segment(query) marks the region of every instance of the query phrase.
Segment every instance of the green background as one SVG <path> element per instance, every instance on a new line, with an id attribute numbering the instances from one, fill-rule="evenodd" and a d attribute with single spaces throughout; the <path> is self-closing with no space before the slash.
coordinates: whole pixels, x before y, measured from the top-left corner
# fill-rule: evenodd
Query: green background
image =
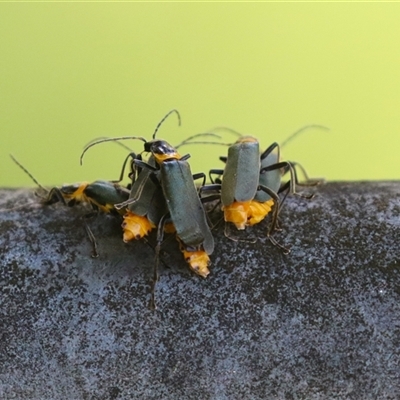
<path id="1" fill-rule="evenodd" d="M 183 126 L 178 127 L 173 116 L 163 126 L 158 135 L 174 144 L 189 135 L 222 125 L 259 137 L 263 149 L 276 140 L 280 142 L 297 129 L 308 124 L 322 124 L 330 127 L 331 131 L 309 130 L 283 149 L 284 158 L 301 162 L 312 177 L 324 177 L 329 180 L 400 179 L 400 3 L 0 3 L 0 186 L 34 185 L 8 157 L 11 152 L 44 185 L 57 185 L 85 180 L 116 179 L 126 152 L 113 144 L 102 144 L 88 153 L 83 166 L 79 167 L 79 155 L 84 145 L 97 136 L 142 135 L 149 138 L 159 120 L 172 108 L 180 109 Z M 182 150 L 192 154 L 192 173 L 222 167 L 217 157 L 226 152 L 226 148 L 217 146 L 193 146 Z M 142 148 L 142 142 L 127 143 L 139 152 Z M 233 136 L 226 134 L 225 141 L 231 141 Z"/>

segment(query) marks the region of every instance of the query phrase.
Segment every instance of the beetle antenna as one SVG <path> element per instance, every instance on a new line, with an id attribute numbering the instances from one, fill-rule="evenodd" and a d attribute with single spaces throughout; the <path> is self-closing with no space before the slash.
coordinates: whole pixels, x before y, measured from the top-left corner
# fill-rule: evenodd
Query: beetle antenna
<path id="1" fill-rule="evenodd" d="M 200 144 L 211 144 L 227 146 L 231 146 L 233 144 L 229 143 L 218 142 L 210 141 L 190 141 L 192 142 L 183 143 L 178 146 L 180 147 L 182 145 Z M 175 148 L 177 149 L 176 145 Z"/>
<path id="2" fill-rule="evenodd" d="M 213 133 L 207 133 L 209 132 L 204 133 L 199 133 L 191 136 L 187 138 L 177 145 L 173 147 L 178 148 L 181 146 L 186 144 L 192 140 L 193 139 L 197 137 L 204 136 L 210 136 L 215 137 L 220 139 L 221 137 L 222 136 Z"/>
<path id="3" fill-rule="evenodd" d="M 88 142 L 84 147 L 86 147 L 91 144 L 97 141 L 104 139 L 113 139 L 110 137 L 105 136 L 101 136 L 96 138 L 95 138 Z M 116 144 L 117 144 L 130 152 L 133 152 L 133 150 L 128 146 L 118 141 L 113 142 Z"/>
<path id="4" fill-rule="evenodd" d="M 191 136 L 187 138 L 180 143 L 177 146 L 173 146 L 177 149 L 182 146 L 184 145 L 197 144 L 212 144 L 227 145 L 231 145 L 229 144 L 220 142 L 208 141 L 194 141 L 192 142 L 191 140 L 197 137 L 204 136 L 210 136 L 215 137 L 221 139 L 221 136 L 214 133 L 207 132 L 205 133 L 199 133 Z"/>
<path id="5" fill-rule="evenodd" d="M 140 140 L 146 143 L 147 141 L 146 139 L 142 137 L 132 136 L 125 136 L 123 137 L 108 138 L 104 139 L 98 140 L 86 146 L 81 154 L 80 159 L 80 165 L 84 164 L 83 163 L 83 159 L 84 155 L 88 149 L 100 143 L 106 142 L 123 140 L 136 139 Z"/>
<path id="6" fill-rule="evenodd" d="M 178 126 L 182 125 L 181 124 L 181 119 L 179 111 L 175 109 L 173 109 L 167 113 L 161 120 L 156 127 L 154 132 L 152 138 L 155 139 L 156 134 L 158 130 L 163 123 L 168 117 L 170 114 L 175 113 L 177 114 L 178 120 Z"/>
<path id="7" fill-rule="evenodd" d="M 231 128 L 224 126 L 219 126 L 212 128 L 211 131 L 220 130 L 228 131 L 229 132 L 234 134 L 239 137 L 244 136 L 243 134 Z"/>
<path id="8" fill-rule="evenodd" d="M 310 124 L 312 125 L 308 125 L 304 126 L 298 130 L 293 133 L 283 141 L 280 145 L 281 148 L 285 146 L 288 143 L 296 136 L 304 131 L 308 129 L 314 128 L 321 129 L 328 131 L 330 131 L 330 128 L 327 127 L 322 125 L 314 124 Z"/>
<path id="9" fill-rule="evenodd" d="M 47 193 L 49 192 L 48 189 L 47 189 L 41 185 L 31 173 L 11 154 L 10 155 L 11 159 L 29 176 L 36 185 Z"/>

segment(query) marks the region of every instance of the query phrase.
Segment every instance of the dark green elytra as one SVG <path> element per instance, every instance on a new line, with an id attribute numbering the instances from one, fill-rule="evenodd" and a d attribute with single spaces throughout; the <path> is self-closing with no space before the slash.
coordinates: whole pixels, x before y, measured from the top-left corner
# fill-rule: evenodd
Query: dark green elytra
<path id="1" fill-rule="evenodd" d="M 267 171 L 259 174 L 259 185 L 267 187 L 276 193 L 279 191 L 281 185 L 282 169 L 274 169 L 276 170 Z M 279 153 L 277 149 L 274 150 L 276 151 L 270 152 L 264 159 L 261 155 L 261 169 L 266 167 L 271 166 L 279 162 Z M 271 199 L 271 196 L 264 191 L 260 190 L 256 192 L 255 200 L 259 202 L 263 203 Z"/>
<path id="2" fill-rule="evenodd" d="M 227 206 L 236 201 L 241 202 L 252 200 L 255 196 L 259 184 L 260 158 L 259 143 L 254 137 L 248 136 L 243 136 L 229 147 L 227 160 L 223 175 L 221 190 L 221 197 L 223 205 Z"/>
<path id="3" fill-rule="evenodd" d="M 169 211 L 172 222 L 174 225 L 178 236 L 186 246 L 196 248 L 202 246 L 207 254 L 211 254 L 214 249 L 214 240 L 206 220 L 205 212 L 194 183 L 190 167 L 188 162 L 176 159 L 164 160 L 160 165 L 160 180 Z"/>
<path id="4" fill-rule="evenodd" d="M 162 216 L 166 214 L 168 211 L 162 188 L 159 184 L 152 179 L 151 175 L 158 174 L 149 169 L 143 168 L 138 177 L 132 186 L 130 196 L 130 198 L 137 198 L 137 201 L 129 205 L 128 209 L 133 213 L 140 216 L 146 216 L 149 221 L 157 226 Z M 148 164 L 153 167 L 156 167 L 155 157 L 151 155 L 148 160 Z M 143 189 L 139 195 L 137 194 L 138 190 L 143 184 Z"/>
<path id="5" fill-rule="evenodd" d="M 128 199 L 129 195 L 129 191 L 121 186 L 115 183 L 108 181 L 98 180 L 89 184 L 84 191 L 84 194 L 91 200 L 100 205 L 106 206 L 107 205 L 112 205 L 120 203 Z M 63 192 L 64 187 L 60 190 Z"/>
<path id="6" fill-rule="evenodd" d="M 101 180 L 98 180 L 90 184 L 85 182 L 77 183 L 69 185 L 64 185 L 60 188 L 56 187 L 52 188 L 43 203 L 49 205 L 61 201 L 69 206 L 73 206 L 80 201 L 84 201 L 89 203 L 95 208 L 100 208 L 102 211 L 107 213 L 116 211 L 113 206 L 128 199 L 129 195 L 129 191 L 125 188 L 113 182 Z"/>

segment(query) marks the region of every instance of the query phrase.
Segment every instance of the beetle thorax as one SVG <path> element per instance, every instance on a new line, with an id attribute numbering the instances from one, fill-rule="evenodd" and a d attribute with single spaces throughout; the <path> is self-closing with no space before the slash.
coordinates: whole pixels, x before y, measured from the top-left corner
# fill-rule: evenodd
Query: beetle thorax
<path id="1" fill-rule="evenodd" d="M 151 152 L 158 163 L 160 163 L 168 159 L 180 159 L 181 157 L 180 155 L 174 147 L 164 140 L 151 140 L 153 141 L 146 142 L 144 147 L 146 152 Z"/>

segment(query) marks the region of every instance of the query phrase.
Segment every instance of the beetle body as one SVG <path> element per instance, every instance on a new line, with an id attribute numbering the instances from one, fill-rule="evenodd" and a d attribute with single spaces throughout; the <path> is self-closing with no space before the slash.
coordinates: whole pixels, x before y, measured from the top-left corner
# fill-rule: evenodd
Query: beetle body
<path id="1" fill-rule="evenodd" d="M 115 182 L 100 180 L 90 183 L 86 182 L 82 182 L 70 185 L 64 185 L 61 187 L 53 187 L 50 191 L 42 186 L 24 166 L 11 155 L 10 155 L 13 160 L 39 187 L 46 195 L 44 196 L 40 195 L 43 204 L 49 205 L 60 202 L 71 207 L 80 203 L 86 203 L 92 206 L 93 211 L 83 216 L 86 230 L 93 247 L 92 257 L 98 257 L 96 240 L 86 221 L 89 218 L 94 216 L 99 212 L 114 214 L 124 214 L 124 209 L 117 210 L 114 205 L 126 201 L 129 196 L 129 190 L 119 185 Z"/>
<path id="2" fill-rule="evenodd" d="M 131 188 L 130 197 L 138 200 L 133 203 L 128 205 L 122 226 L 124 231 L 123 236 L 123 240 L 127 242 L 133 239 L 139 239 L 145 236 L 158 225 L 163 215 L 167 213 L 167 207 L 161 186 L 158 183 L 151 175 L 154 174 L 150 169 L 142 168 Z M 149 166 L 155 167 L 156 163 L 153 155 L 151 155 L 148 161 Z"/>
<path id="3" fill-rule="evenodd" d="M 226 165 L 223 176 L 221 191 L 221 198 L 223 206 L 228 206 L 235 201 L 240 202 L 244 202 L 252 200 L 256 193 L 258 185 L 260 164 L 259 153 L 259 143 L 254 137 L 247 136 L 241 138 L 235 143 L 229 147 Z"/>
<path id="4" fill-rule="evenodd" d="M 156 202 L 162 199 L 160 194 L 155 195 L 156 189 L 160 189 L 166 204 L 166 211 L 159 221 L 157 229 L 157 241 L 152 290 L 152 295 L 150 304 L 151 308 L 155 308 L 155 287 L 158 280 L 158 267 L 160 259 L 160 251 L 164 233 L 164 229 L 169 232 L 174 229 L 182 252 L 191 269 L 200 276 L 205 277 L 209 274 L 208 266 L 210 262 L 209 257 L 214 248 L 214 242 L 199 195 L 194 183 L 194 179 L 205 178 L 204 173 L 192 176 L 187 160 L 191 155 L 180 156 L 177 150 L 179 146 L 190 142 L 193 138 L 206 135 L 217 136 L 211 133 L 200 134 L 189 137 L 175 148 L 165 141 L 156 139 L 156 134 L 160 126 L 170 114 L 176 113 L 180 122 L 180 116 L 178 111 L 174 109 L 167 113 L 157 126 L 150 141 L 138 136 L 127 136 L 115 138 L 107 138 L 93 142 L 86 146 L 81 155 L 81 163 L 85 153 L 89 148 L 102 142 L 133 139 L 144 141 L 144 151 L 152 154 L 147 163 L 137 157 L 133 157 L 132 166 L 132 179 L 139 170 L 137 181 L 133 182 L 130 198 L 122 203 L 114 205 L 118 210 L 128 206 L 128 217 L 124 218 L 127 225 L 131 224 L 130 218 L 133 214 L 134 224 L 140 216 L 141 219 L 138 225 L 145 227 L 141 232 L 137 230 L 128 234 L 126 238 L 143 236 L 156 225 L 160 214 L 153 215 L 153 207 L 148 206 L 153 200 Z M 163 206 L 154 206 L 154 212 L 163 211 Z M 150 181 L 156 182 L 156 188 L 150 186 Z M 147 219 L 147 226 L 142 222 Z M 153 165 L 152 156 L 155 162 Z"/>
<path id="5" fill-rule="evenodd" d="M 282 169 L 276 169 L 268 172 L 260 172 L 259 177 L 259 184 L 266 186 L 277 192 L 279 191 L 281 185 Z M 260 164 L 260 169 L 279 163 L 279 155 L 277 151 L 275 151 L 270 153 L 263 158 L 263 155 L 261 155 Z M 256 201 L 263 202 L 268 200 L 272 197 L 262 190 L 258 190 L 255 197 Z"/>
<path id="6" fill-rule="evenodd" d="M 195 186 L 189 164 L 186 160 L 187 157 L 182 158 L 179 154 L 176 149 L 163 140 L 153 140 L 145 144 L 145 150 L 152 153 L 159 166 L 159 175 L 157 175 L 165 198 L 169 213 L 170 220 L 174 226 L 180 243 L 183 254 L 191 269 L 200 276 L 205 277 L 209 274 L 208 266 L 210 262 L 208 256 L 214 251 L 214 241 L 209 227 L 206 220 L 204 209 Z"/>
<path id="7" fill-rule="evenodd" d="M 84 182 L 69 185 L 65 185 L 60 188 L 56 187 L 50 190 L 49 194 L 44 201 L 45 204 L 53 204 L 59 201 L 63 202 L 69 206 L 74 206 L 75 204 L 84 203 L 90 204 L 94 210 L 98 210 L 107 213 L 118 213 L 114 207 L 115 204 L 125 201 L 129 196 L 129 191 L 118 184 L 108 181 L 99 180 L 92 183 Z M 120 210 L 119 214 L 123 214 L 124 210 Z"/>
<path id="8" fill-rule="evenodd" d="M 261 179 L 268 174 L 260 174 L 261 167 L 259 143 L 256 138 L 249 136 L 243 136 L 228 148 L 228 155 L 223 173 L 221 188 L 221 198 L 225 221 L 233 223 L 237 229 L 242 230 L 249 225 L 253 225 L 260 222 L 270 212 L 273 205 L 270 195 L 260 188 L 260 185 L 268 187 Z"/>
<path id="9" fill-rule="evenodd" d="M 135 239 L 139 239 L 145 236 L 158 225 L 163 215 L 167 213 L 168 209 L 160 182 L 160 177 L 157 165 L 161 165 L 167 158 L 176 159 L 180 158 L 177 148 L 186 144 L 190 144 L 190 140 L 199 136 L 216 135 L 208 133 L 202 133 L 189 137 L 175 147 L 171 146 L 165 141 L 160 140 L 145 142 L 145 151 L 152 153 L 146 163 L 152 170 L 145 167 L 140 168 L 133 162 L 131 174 L 133 178 L 137 174 L 137 179 L 133 182 L 130 195 L 130 199 L 135 199 L 135 202 L 128 205 L 122 226 L 124 231 L 123 237 L 125 242 Z M 169 223 L 164 227 L 164 231 L 168 233 L 174 232 L 175 228 Z M 141 161 L 141 157 L 131 153 L 133 159 Z"/>
<path id="10" fill-rule="evenodd" d="M 279 193 L 281 187 L 282 169 L 279 168 L 268 171 L 263 169 L 275 165 L 279 162 L 279 149 L 275 151 L 267 149 L 260 158 L 259 186 L 270 188 L 274 193 Z M 252 203 L 253 211 L 252 209 L 251 216 L 248 221 L 249 226 L 254 225 L 262 221 L 269 213 L 274 205 L 274 201 L 270 194 L 263 190 L 257 190 L 256 194 Z"/>

